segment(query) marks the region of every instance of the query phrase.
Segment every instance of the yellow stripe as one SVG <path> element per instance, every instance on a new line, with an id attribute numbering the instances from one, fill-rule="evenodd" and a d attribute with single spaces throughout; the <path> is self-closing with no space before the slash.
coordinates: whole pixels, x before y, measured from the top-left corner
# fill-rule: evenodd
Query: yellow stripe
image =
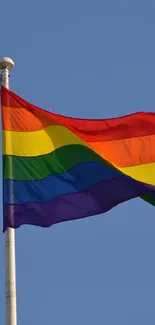
<path id="1" fill-rule="evenodd" d="M 112 165 L 123 173 L 131 177 L 136 180 L 150 185 L 155 186 L 155 162 L 138 165 L 126 167 L 120 167 L 115 164 L 110 162 Z M 101 151 L 102 146 L 100 144 L 99 151 L 95 146 L 96 143 L 94 141 L 94 148 L 89 142 L 89 147 L 97 153 L 106 160 L 108 160 L 107 157 L 103 156 L 104 155 L 100 153 L 102 152 L 103 154 L 104 150 Z M 104 146 L 104 141 L 103 144 Z M 132 156 L 132 151 L 131 154 Z M 121 152 L 120 154 L 122 154 Z"/>
<path id="2" fill-rule="evenodd" d="M 4 131 L 2 132 L 3 136 L 3 154 L 27 157 L 30 156 L 37 156 L 47 154 L 57 149 L 66 145 L 75 144 L 80 144 L 86 146 L 88 145 L 85 142 L 65 127 L 53 125 L 42 130 L 34 132 L 24 132 Z M 125 167 L 121 168 L 115 165 L 115 167 L 125 174 L 139 181 L 150 184 L 155 186 L 155 163 L 148 163 L 150 164 L 136 165 L 138 166 Z"/>
<path id="3" fill-rule="evenodd" d="M 110 162 L 112 165 L 126 175 L 131 177 L 136 180 L 150 185 L 155 186 L 155 162 L 138 165 L 126 167 L 119 167 L 119 166 L 115 164 Z M 93 146 L 89 143 L 90 146 L 88 146 L 106 160 L 108 160 L 107 157 L 103 156 L 103 154 L 104 150 L 101 150 L 102 146 L 100 144 L 99 151 L 97 147 L 95 148 L 96 141 L 95 143 L 94 141 L 94 146 Z M 103 145 L 104 147 L 104 143 L 103 141 Z M 131 154 L 132 156 L 132 151 Z M 120 155 L 122 154 L 121 152 Z"/>
<path id="4" fill-rule="evenodd" d="M 4 131 L 2 132 L 3 140 L 3 154 L 9 155 L 22 156 L 26 157 L 29 156 L 37 156 L 47 154 L 57 149 L 66 145 L 75 144 L 87 145 L 84 142 L 84 141 L 77 136 L 66 128 L 61 126 L 55 126 L 50 126 L 42 130 L 34 132 L 24 132 Z"/>
<path id="5" fill-rule="evenodd" d="M 127 167 L 119 168 L 117 167 L 120 171 L 129 176 L 135 179 L 136 180 L 155 186 L 155 163 L 150 163 L 146 164 L 129 167 Z"/>

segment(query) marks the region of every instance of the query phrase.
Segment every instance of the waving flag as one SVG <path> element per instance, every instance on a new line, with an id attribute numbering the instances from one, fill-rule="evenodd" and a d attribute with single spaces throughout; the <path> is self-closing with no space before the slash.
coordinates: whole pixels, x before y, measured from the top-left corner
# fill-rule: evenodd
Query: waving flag
<path id="1" fill-rule="evenodd" d="M 3 152 L 3 202 L 4 230 L 8 227 L 18 228 L 23 224 L 29 224 L 46 227 L 59 222 L 86 217 L 103 213 L 120 203 L 136 197 L 140 196 L 154 205 L 155 199 L 155 113 L 137 113 L 119 118 L 95 120 L 72 118 L 54 114 L 38 108 L 24 100 L 12 92 L 2 87 L 1 91 Z"/>

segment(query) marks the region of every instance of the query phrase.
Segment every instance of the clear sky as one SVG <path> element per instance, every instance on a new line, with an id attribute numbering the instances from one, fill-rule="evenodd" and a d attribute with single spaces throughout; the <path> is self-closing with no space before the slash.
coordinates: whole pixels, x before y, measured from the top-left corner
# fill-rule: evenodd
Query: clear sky
<path id="1" fill-rule="evenodd" d="M 106 0 L 46 0 L 42 1 L 32 0 L 23 1 L 15 0 L 1 3 L 1 45 L 0 56 L 9 56 L 16 62 L 16 67 L 11 73 L 11 89 L 27 100 L 45 109 L 66 115 L 91 118 L 102 118 L 113 117 L 139 111 L 155 111 L 155 21 L 154 17 L 155 9 L 155 0 Z M 42 325 L 95 325 L 138 325 L 155 325 L 155 209 L 138 198 L 129 202 L 125 203 L 102 215 L 82 220 L 55 225 L 47 230 L 31 226 L 24 226 L 16 231 L 17 285 L 18 315 L 18 324 L 27 325 L 33 324 Z M 4 236 L 1 232 L 0 239 L 0 324 L 4 324 Z"/>

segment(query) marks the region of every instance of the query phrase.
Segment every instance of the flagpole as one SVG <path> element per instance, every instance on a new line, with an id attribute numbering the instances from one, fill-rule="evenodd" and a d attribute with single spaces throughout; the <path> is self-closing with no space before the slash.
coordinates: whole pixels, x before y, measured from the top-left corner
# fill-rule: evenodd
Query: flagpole
<path id="1" fill-rule="evenodd" d="M 15 232 L 13 228 L 8 228 L 5 232 L 5 324 L 8 325 L 17 325 L 16 296 L 16 272 L 15 251 Z M 7 57 L 4 57 L 0 59 L 1 80 L 1 84 L 5 87 L 9 89 L 9 70 L 10 70 L 14 67 L 14 63 L 11 59 Z M 13 192 L 12 193 L 12 188 L 10 188 L 10 196 L 12 196 Z M 12 173 L 12 169 L 10 165 L 10 173 Z M 12 211 L 9 212 L 12 213 Z"/>

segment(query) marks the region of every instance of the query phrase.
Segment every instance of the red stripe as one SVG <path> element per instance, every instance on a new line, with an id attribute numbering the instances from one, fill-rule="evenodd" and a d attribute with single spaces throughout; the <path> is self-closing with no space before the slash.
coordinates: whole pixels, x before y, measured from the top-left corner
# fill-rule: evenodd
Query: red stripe
<path id="1" fill-rule="evenodd" d="M 143 136 L 154 135 L 155 133 L 155 113 L 147 113 L 141 112 L 122 117 L 109 119 L 82 119 L 67 117 L 48 112 L 40 109 L 24 100 L 11 91 L 6 89 L 2 86 L 2 105 L 14 108 L 25 108 L 29 111 L 32 111 L 38 118 L 41 125 L 42 122 L 42 130 L 45 126 L 45 117 L 51 120 L 51 124 L 57 123 L 63 125 L 71 130 L 87 142 L 106 141 L 124 139 Z M 14 114 L 14 125 L 17 124 L 20 131 L 20 122 L 18 119 L 18 114 Z M 30 124 L 26 123 L 26 127 L 22 126 L 22 131 L 29 131 L 29 125 Z M 8 124 L 9 121 L 4 121 L 4 126 Z M 34 131 L 38 130 L 34 126 Z M 4 120 L 5 120 L 5 113 L 4 115 Z M 32 125 L 30 130 L 32 131 Z"/>

